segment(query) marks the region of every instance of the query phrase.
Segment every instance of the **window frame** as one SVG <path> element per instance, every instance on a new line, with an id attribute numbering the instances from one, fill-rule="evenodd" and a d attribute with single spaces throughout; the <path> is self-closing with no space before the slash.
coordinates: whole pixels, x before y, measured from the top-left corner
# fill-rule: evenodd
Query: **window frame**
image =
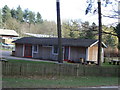
<path id="1" fill-rule="evenodd" d="M 38 53 L 38 45 L 34 45 L 33 46 L 33 53 Z M 36 50 L 35 51 L 35 46 L 36 46 Z"/>
<path id="2" fill-rule="evenodd" d="M 52 54 L 54 55 L 58 55 L 58 46 L 57 45 L 53 46 L 52 47 Z M 57 47 L 57 53 L 53 52 L 55 51 L 55 46 Z"/>
<path id="3" fill-rule="evenodd" d="M 59 51 L 59 50 L 57 45 L 53 46 L 52 47 L 52 54 L 54 55 L 58 55 Z M 57 53 L 54 52 L 55 50 L 54 51 L 55 47 L 56 46 L 57 46 Z M 64 47 L 62 47 L 62 52 L 64 56 Z"/>

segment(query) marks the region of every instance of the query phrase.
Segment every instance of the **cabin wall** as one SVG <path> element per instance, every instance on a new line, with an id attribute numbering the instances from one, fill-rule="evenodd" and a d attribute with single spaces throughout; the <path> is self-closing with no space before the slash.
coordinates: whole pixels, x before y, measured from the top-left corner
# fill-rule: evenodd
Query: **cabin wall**
<path id="1" fill-rule="evenodd" d="M 79 62 L 81 57 L 82 58 L 85 60 L 86 58 L 86 48 L 84 47 L 70 47 L 70 60 L 72 60 L 76 62 Z"/>
<path id="2" fill-rule="evenodd" d="M 49 47 L 45 46 L 47 47 L 41 46 L 39 44 L 38 49 L 38 53 L 33 53 L 33 58 L 45 59 L 52 60 L 57 60 L 58 56 L 59 55 L 56 55 L 52 54 L 52 45 L 51 47 L 47 46 Z"/>
<path id="3" fill-rule="evenodd" d="M 95 61 L 97 62 L 98 49 L 97 45 L 94 45 L 94 46 L 86 48 L 84 47 L 70 47 L 68 48 L 69 50 L 68 54 L 67 52 L 68 56 L 68 59 L 71 60 L 76 61 L 74 62 L 79 62 L 81 57 L 82 58 L 85 60 L 86 60 L 86 59 L 91 61 Z M 45 59 L 52 60 L 56 60 L 58 59 L 58 55 L 53 54 L 52 51 L 52 46 L 48 47 L 50 46 L 46 47 L 43 47 L 45 46 L 38 45 L 38 52 L 36 53 L 35 54 L 32 50 L 32 58 Z M 22 57 L 24 56 L 24 45 L 22 44 L 15 44 L 15 56 Z M 102 47 L 102 55 L 101 57 L 103 63 L 104 55 L 104 50 Z M 64 52 L 63 55 L 65 55 Z"/>
<path id="4" fill-rule="evenodd" d="M 88 60 L 92 61 L 96 61 L 97 64 L 98 54 L 98 45 L 96 44 L 91 47 L 88 47 Z M 105 48 L 101 47 L 101 62 L 104 62 L 104 49 Z"/>
<path id="5" fill-rule="evenodd" d="M 15 56 L 22 57 L 23 57 L 23 44 L 15 44 Z"/>
<path id="6" fill-rule="evenodd" d="M 95 45 L 91 47 L 88 47 L 88 60 L 92 61 L 96 61 L 97 62 L 98 51 L 98 47 L 99 46 Z"/>

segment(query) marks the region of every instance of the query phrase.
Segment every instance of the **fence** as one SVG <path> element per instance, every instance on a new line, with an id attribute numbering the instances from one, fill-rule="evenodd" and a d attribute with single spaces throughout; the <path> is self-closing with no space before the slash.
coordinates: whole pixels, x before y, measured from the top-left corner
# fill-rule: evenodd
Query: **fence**
<path id="1" fill-rule="evenodd" d="M 50 75 L 51 76 L 116 76 L 120 75 L 118 74 L 119 72 L 119 68 L 115 67 L 103 67 L 93 66 L 81 65 L 77 64 L 79 65 L 65 64 L 48 64 L 32 63 L 27 64 L 25 63 L 2 63 L 2 72 L 3 76 L 35 76 L 33 75 L 38 76 L 46 76 Z"/>

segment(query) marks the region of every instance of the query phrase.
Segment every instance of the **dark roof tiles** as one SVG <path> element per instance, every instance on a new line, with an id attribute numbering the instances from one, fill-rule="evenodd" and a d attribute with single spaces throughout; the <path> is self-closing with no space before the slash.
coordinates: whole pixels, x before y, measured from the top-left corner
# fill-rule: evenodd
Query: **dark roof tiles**
<path id="1" fill-rule="evenodd" d="M 32 44 L 47 45 L 57 45 L 58 43 L 58 39 L 56 38 L 44 38 L 30 37 L 26 37 L 19 39 L 15 41 L 14 42 L 14 43 L 25 44 Z M 79 39 L 67 38 L 62 38 L 62 45 L 65 46 L 75 46 L 88 47 L 97 41 L 98 40 L 86 39 L 81 39 L 77 38 Z"/>

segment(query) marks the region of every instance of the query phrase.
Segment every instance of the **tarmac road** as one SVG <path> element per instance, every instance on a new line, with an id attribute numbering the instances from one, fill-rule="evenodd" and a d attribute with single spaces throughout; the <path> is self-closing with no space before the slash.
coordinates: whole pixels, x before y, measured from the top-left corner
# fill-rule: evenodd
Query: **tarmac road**
<path id="1" fill-rule="evenodd" d="M 0 57 L 10 57 L 12 53 L 12 51 L 2 50 L 0 50 Z"/>
<path id="2" fill-rule="evenodd" d="M 96 87 L 98 88 L 18 88 L 20 89 L 16 88 L 9 88 L 7 89 L 8 88 L 1 89 L 4 90 L 119 90 L 119 88 L 102 88 Z"/>

